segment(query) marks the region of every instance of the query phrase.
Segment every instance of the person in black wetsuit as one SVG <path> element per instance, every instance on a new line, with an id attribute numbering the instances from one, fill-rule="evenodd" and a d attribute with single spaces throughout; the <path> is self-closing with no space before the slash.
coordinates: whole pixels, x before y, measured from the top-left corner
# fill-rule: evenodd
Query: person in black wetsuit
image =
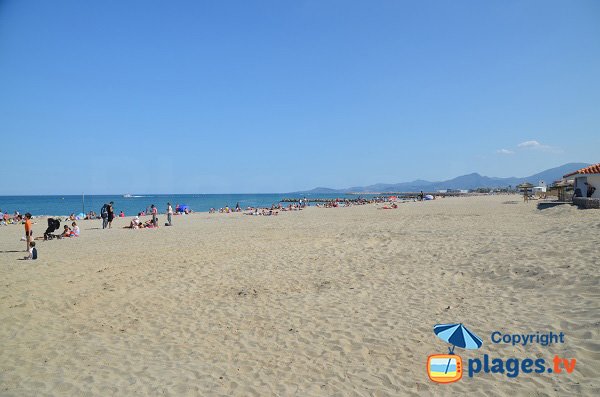
<path id="1" fill-rule="evenodd" d="M 112 228 L 112 222 L 114 218 L 114 211 L 113 204 L 115 204 L 111 201 L 108 206 L 107 209 L 107 215 L 108 227 L 111 228 Z"/>

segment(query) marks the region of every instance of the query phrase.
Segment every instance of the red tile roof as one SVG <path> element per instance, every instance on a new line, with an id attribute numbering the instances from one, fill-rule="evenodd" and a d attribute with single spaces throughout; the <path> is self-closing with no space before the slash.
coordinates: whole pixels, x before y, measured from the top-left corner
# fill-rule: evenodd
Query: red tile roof
<path id="1" fill-rule="evenodd" d="M 577 174 L 600 174 L 600 163 L 595 164 L 578 170 L 574 172 L 567 174 L 562 177 L 566 178 Z"/>

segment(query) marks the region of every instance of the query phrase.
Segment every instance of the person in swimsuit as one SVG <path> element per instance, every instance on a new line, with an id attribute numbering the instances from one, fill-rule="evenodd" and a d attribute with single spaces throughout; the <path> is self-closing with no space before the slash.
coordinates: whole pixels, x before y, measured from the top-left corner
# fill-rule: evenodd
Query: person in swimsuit
<path id="1" fill-rule="evenodd" d="M 31 214 L 26 212 L 25 217 L 25 225 L 24 223 L 26 238 L 27 246 L 26 251 L 29 251 L 30 247 L 30 243 L 33 241 L 32 234 Z"/>
<path id="2" fill-rule="evenodd" d="M 154 204 L 151 205 L 152 219 L 152 224 L 156 227 L 158 226 L 157 215 L 157 209 Z"/>
<path id="3" fill-rule="evenodd" d="M 64 228 L 63 232 L 60 236 L 64 238 L 65 237 L 71 237 L 71 231 L 68 225 L 64 225 Z"/>
<path id="4" fill-rule="evenodd" d="M 172 221 L 173 209 L 170 202 L 168 203 L 167 204 L 167 221 L 169 226 L 172 226 Z"/>

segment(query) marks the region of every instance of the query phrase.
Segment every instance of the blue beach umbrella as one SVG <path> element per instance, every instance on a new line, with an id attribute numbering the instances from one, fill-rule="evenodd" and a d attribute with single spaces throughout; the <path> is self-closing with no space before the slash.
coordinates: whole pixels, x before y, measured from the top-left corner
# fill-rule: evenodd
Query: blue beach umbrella
<path id="1" fill-rule="evenodd" d="M 453 345 L 451 349 L 449 348 L 451 354 L 453 354 L 454 348 L 457 346 L 466 349 L 479 349 L 482 345 L 482 339 L 480 338 L 461 324 L 436 324 L 433 329 L 435 334 L 441 339 Z"/>
<path id="2" fill-rule="evenodd" d="M 435 334 L 441 339 L 453 345 L 449 350 L 449 354 L 454 354 L 454 348 L 457 346 L 466 349 L 477 349 L 482 346 L 482 340 L 476 335 L 461 324 L 436 324 L 433 329 Z M 447 373 L 452 359 L 449 359 L 446 368 L 445 373 Z"/>

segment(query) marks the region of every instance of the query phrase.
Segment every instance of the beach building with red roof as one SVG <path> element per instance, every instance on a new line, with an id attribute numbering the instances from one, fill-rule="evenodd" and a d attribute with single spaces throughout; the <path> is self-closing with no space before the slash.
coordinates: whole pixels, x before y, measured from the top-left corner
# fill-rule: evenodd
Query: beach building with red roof
<path id="1" fill-rule="evenodd" d="M 600 199 L 600 162 L 564 175 L 565 179 L 574 179 L 574 187 L 575 197 L 585 197 L 597 199 Z"/>

